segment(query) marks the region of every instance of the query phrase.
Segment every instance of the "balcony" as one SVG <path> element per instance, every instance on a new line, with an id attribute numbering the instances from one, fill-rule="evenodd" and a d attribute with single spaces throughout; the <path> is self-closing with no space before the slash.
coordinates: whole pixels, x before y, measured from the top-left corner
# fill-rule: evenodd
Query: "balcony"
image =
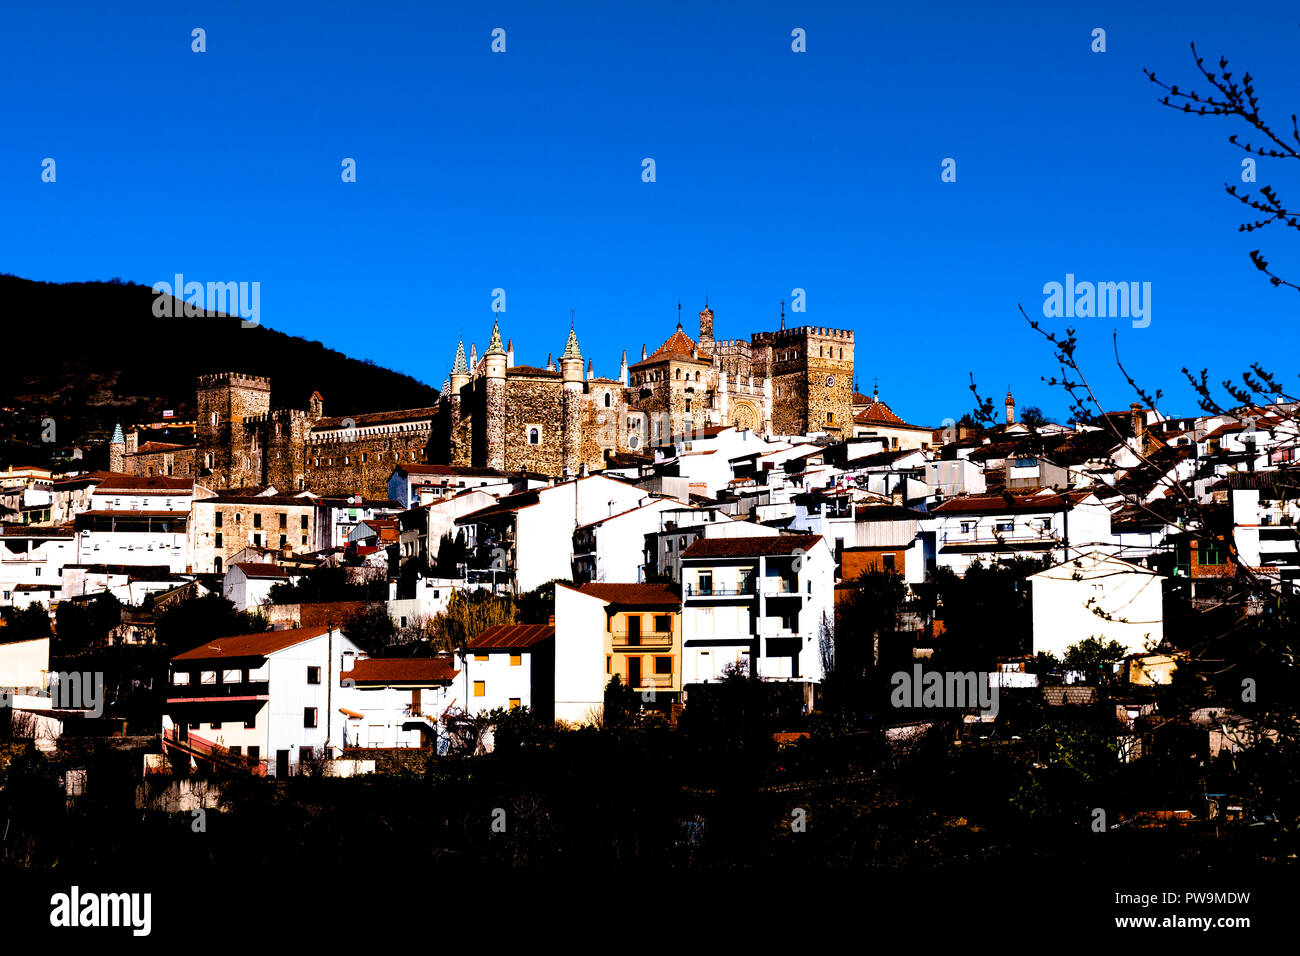
<path id="1" fill-rule="evenodd" d="M 685 593 L 688 597 L 704 598 L 709 597 L 731 597 L 753 595 L 757 592 L 752 582 L 748 582 L 734 588 L 717 587 L 711 586 L 700 588 L 694 585 L 687 585 Z"/>
<path id="2" fill-rule="evenodd" d="M 765 578 L 763 584 L 763 595 L 768 596 L 792 596 L 797 597 L 801 596 L 798 581 L 779 578 Z"/>
<path id="3" fill-rule="evenodd" d="M 673 685 L 673 674 L 643 674 L 640 678 L 640 682 L 630 688 L 632 691 L 637 692 L 644 690 L 661 689 L 671 688 Z"/>
<path id="4" fill-rule="evenodd" d="M 643 632 L 638 636 L 629 635 L 625 633 L 613 634 L 611 638 L 611 643 L 614 648 L 659 647 L 670 646 L 673 641 L 672 631 L 666 632 L 653 631 L 651 632 Z"/>
<path id="5" fill-rule="evenodd" d="M 168 690 L 168 703 L 198 700 L 208 701 L 224 699 L 252 700 L 269 700 L 269 681 L 248 681 L 239 683 L 227 683 L 171 684 Z"/>

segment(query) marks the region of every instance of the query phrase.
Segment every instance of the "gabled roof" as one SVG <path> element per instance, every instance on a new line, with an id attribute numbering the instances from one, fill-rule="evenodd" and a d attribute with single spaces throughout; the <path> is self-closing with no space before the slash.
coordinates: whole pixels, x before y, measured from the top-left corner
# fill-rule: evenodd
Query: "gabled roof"
<path id="1" fill-rule="evenodd" d="M 793 554 L 797 550 L 806 552 L 823 539 L 820 534 L 794 534 L 763 537 L 705 538 L 696 540 L 682 554 L 683 559 L 773 556 Z"/>
<path id="2" fill-rule="evenodd" d="M 356 660 L 351 670 L 340 673 L 341 680 L 350 680 L 359 685 L 422 684 L 447 684 L 460 673 L 448 657 L 427 658 L 372 658 Z"/>
<path id="3" fill-rule="evenodd" d="M 215 639 L 191 650 L 173 657 L 173 661 L 228 659 L 251 657 L 264 657 L 276 652 L 319 637 L 331 629 L 327 626 L 310 627 L 262 632 Z"/>
<path id="4" fill-rule="evenodd" d="M 569 585 L 560 585 L 598 599 L 612 606 L 678 610 L 681 606 L 681 595 L 674 586 L 666 583 L 588 583 L 576 588 Z"/>
<path id="5" fill-rule="evenodd" d="M 191 478 L 179 478 L 167 476 L 145 476 L 118 474 L 111 474 L 98 484 L 95 494 L 160 494 L 171 495 L 192 493 L 195 481 Z"/>
<path id="6" fill-rule="evenodd" d="M 277 565 L 264 562 L 240 562 L 230 565 L 231 570 L 237 568 L 247 577 L 251 579 L 285 579 L 289 576 L 285 569 Z"/>
<path id="7" fill-rule="evenodd" d="M 386 411 L 370 413 L 359 413 L 348 416 L 323 417 L 315 422 L 311 429 L 313 433 L 343 429 L 361 428 L 373 425 L 405 423 L 432 419 L 438 412 L 437 406 L 420 408 Z M 351 425 L 344 425 L 344 421 L 349 421 Z"/>
<path id="8" fill-rule="evenodd" d="M 555 636 L 555 628 L 553 624 L 501 624 L 490 627 L 468 642 L 467 650 L 478 651 L 527 649 Z"/>

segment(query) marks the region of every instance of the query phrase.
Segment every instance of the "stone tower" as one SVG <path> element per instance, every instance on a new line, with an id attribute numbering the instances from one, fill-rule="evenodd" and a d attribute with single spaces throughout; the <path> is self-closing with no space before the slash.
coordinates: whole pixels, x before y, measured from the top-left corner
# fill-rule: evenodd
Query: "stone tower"
<path id="1" fill-rule="evenodd" d="M 210 478 L 217 488 L 239 487 L 259 482 L 262 472 L 261 449 L 246 441 L 244 420 L 268 415 L 270 408 L 270 378 L 231 372 L 200 375 L 197 387 L 197 417 L 195 433 L 197 476 Z"/>
<path id="2" fill-rule="evenodd" d="M 711 354 L 713 350 L 714 336 L 714 314 L 708 305 L 707 300 L 704 309 L 699 313 L 700 325 L 700 332 L 698 344 L 700 351 L 706 354 Z"/>
<path id="3" fill-rule="evenodd" d="M 581 417 L 583 390 L 583 360 L 578 343 L 575 330 L 571 327 L 565 350 L 560 361 L 563 391 L 562 402 L 562 467 L 569 475 L 576 475 L 579 465 L 581 441 Z"/>
<path id="4" fill-rule="evenodd" d="M 1004 405 L 1006 424 L 1010 425 L 1015 423 L 1015 402 L 1009 386 L 1008 392 L 1006 396 Z"/>
<path id="5" fill-rule="evenodd" d="M 450 423 L 453 428 L 462 420 L 462 389 L 468 384 L 470 377 L 462 338 L 458 344 L 454 364 L 449 377 L 450 387 Z"/>
<path id="6" fill-rule="evenodd" d="M 125 442 L 120 423 L 115 425 L 115 427 L 109 446 L 109 471 L 122 474 L 125 470 Z"/>
<path id="7" fill-rule="evenodd" d="M 485 390 L 486 464 L 488 468 L 505 469 L 506 376 L 508 354 L 501 342 L 498 324 L 494 322 L 490 341 L 484 356 Z"/>

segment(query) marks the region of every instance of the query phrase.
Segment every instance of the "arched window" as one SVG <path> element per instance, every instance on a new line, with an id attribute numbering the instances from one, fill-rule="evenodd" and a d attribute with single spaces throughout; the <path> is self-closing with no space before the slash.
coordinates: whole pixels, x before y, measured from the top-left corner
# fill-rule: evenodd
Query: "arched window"
<path id="1" fill-rule="evenodd" d="M 701 373 L 697 370 L 695 373 L 695 382 L 699 382 L 701 378 Z"/>
<path id="2" fill-rule="evenodd" d="M 529 430 L 529 443 L 533 445 L 539 444 L 539 431 L 536 427 Z"/>
<path id="3" fill-rule="evenodd" d="M 676 376 L 675 374 L 676 379 L 680 380 L 682 376 L 682 371 L 680 368 L 676 369 Z"/>
<path id="4" fill-rule="evenodd" d="M 604 394 L 604 404 L 606 408 L 612 407 L 612 402 L 611 393 L 607 391 Z"/>

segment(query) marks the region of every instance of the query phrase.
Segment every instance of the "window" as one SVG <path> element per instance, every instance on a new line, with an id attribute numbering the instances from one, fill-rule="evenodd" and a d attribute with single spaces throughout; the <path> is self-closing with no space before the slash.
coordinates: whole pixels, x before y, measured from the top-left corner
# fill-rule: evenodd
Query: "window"
<path id="1" fill-rule="evenodd" d="M 200 684 L 216 684 L 216 673 L 213 669 L 212 671 L 201 671 L 200 678 Z"/>
<path id="2" fill-rule="evenodd" d="M 242 682 L 242 671 L 237 668 L 232 669 L 223 669 L 222 674 L 222 683 L 231 684 L 237 684 Z"/>
<path id="3" fill-rule="evenodd" d="M 321 681 L 321 668 L 318 666 L 309 666 L 307 669 L 307 684 L 318 685 Z"/>
<path id="4" fill-rule="evenodd" d="M 217 574 L 222 572 L 222 557 L 214 557 L 214 570 Z M 219 539 L 216 546 L 220 546 L 220 541 Z M 218 534 L 218 540 L 220 537 Z"/>
<path id="5" fill-rule="evenodd" d="M 219 532 L 215 534 L 214 545 L 215 547 L 219 548 L 223 547 L 223 534 Z"/>
<path id="6" fill-rule="evenodd" d="M 172 681 L 173 685 L 188 685 L 190 682 L 190 672 L 178 671 L 173 674 Z"/>
<path id="7" fill-rule="evenodd" d="M 670 619 L 669 615 L 655 615 L 655 631 L 661 633 L 667 633 L 671 631 Z"/>
<path id="8" fill-rule="evenodd" d="M 242 755 L 242 746 L 236 745 L 228 748 L 230 753 L 235 756 L 238 757 Z"/>
<path id="9" fill-rule="evenodd" d="M 962 521 L 961 524 L 961 533 L 967 534 L 971 532 L 974 526 L 974 522 L 968 521 Z"/>
<path id="10" fill-rule="evenodd" d="M 317 727 L 317 708 L 312 707 L 304 708 L 304 728 L 313 728 Z"/>
<path id="11" fill-rule="evenodd" d="M 241 523 L 242 519 L 242 514 L 239 512 L 234 512 L 234 520 L 236 524 Z"/>
<path id="12" fill-rule="evenodd" d="M 287 528 L 287 515 L 283 514 L 279 514 L 279 528 L 283 530 Z"/>
<path id="13" fill-rule="evenodd" d="M 485 681 L 475 681 L 473 685 L 473 697 L 484 697 L 486 693 L 485 690 Z"/>
<path id="14" fill-rule="evenodd" d="M 308 516 L 304 514 L 300 518 L 300 527 L 303 531 L 308 529 Z"/>
<path id="15" fill-rule="evenodd" d="M 604 394 L 604 404 L 606 408 L 612 407 L 612 400 L 610 392 L 606 391 Z"/>
<path id="16" fill-rule="evenodd" d="M 700 572 L 698 576 L 698 593 L 702 595 L 712 595 L 712 572 Z"/>
<path id="17" fill-rule="evenodd" d="M 607 666 L 606 671 L 607 675 L 612 674 L 612 656 L 607 655 Z"/>
<path id="18" fill-rule="evenodd" d="M 522 662 L 522 658 L 521 654 L 510 654 L 510 666 L 521 666 Z"/>
<path id="19" fill-rule="evenodd" d="M 529 445 L 538 445 L 540 442 L 540 433 L 538 428 L 530 428 L 528 434 Z"/>
<path id="20" fill-rule="evenodd" d="M 882 565 L 885 571 L 895 571 L 895 555 L 891 553 L 882 555 Z"/>
<path id="21" fill-rule="evenodd" d="M 263 542 L 261 533 L 255 533 L 253 536 L 253 544 L 258 547 L 262 546 Z"/>
<path id="22" fill-rule="evenodd" d="M 310 762 L 313 758 L 313 748 L 306 746 L 299 748 L 299 762 Z"/>
<path id="23" fill-rule="evenodd" d="M 828 411 L 826 414 L 826 421 L 829 425 L 829 423 L 833 423 L 834 419 L 834 415 L 833 411 Z"/>
<path id="24" fill-rule="evenodd" d="M 1010 533 L 1014 527 L 1014 522 L 1011 520 L 997 520 L 995 526 L 995 531 L 998 533 Z"/>
<path id="25" fill-rule="evenodd" d="M 657 675 L 672 675 L 672 656 L 656 656 L 654 659 L 654 673 Z"/>
<path id="26" fill-rule="evenodd" d="M 223 512 L 219 510 L 215 512 L 215 517 L 214 526 L 217 528 L 223 528 Z"/>
<path id="27" fill-rule="evenodd" d="M 261 513 L 255 513 L 253 516 L 253 528 L 262 528 L 262 517 Z"/>
<path id="28" fill-rule="evenodd" d="M 283 534 L 279 535 L 279 547 L 283 549 L 287 546 L 287 536 Z"/>
<path id="29" fill-rule="evenodd" d="M 521 698 L 509 698 L 509 709 L 512 710 L 518 709 L 521 705 Z"/>

